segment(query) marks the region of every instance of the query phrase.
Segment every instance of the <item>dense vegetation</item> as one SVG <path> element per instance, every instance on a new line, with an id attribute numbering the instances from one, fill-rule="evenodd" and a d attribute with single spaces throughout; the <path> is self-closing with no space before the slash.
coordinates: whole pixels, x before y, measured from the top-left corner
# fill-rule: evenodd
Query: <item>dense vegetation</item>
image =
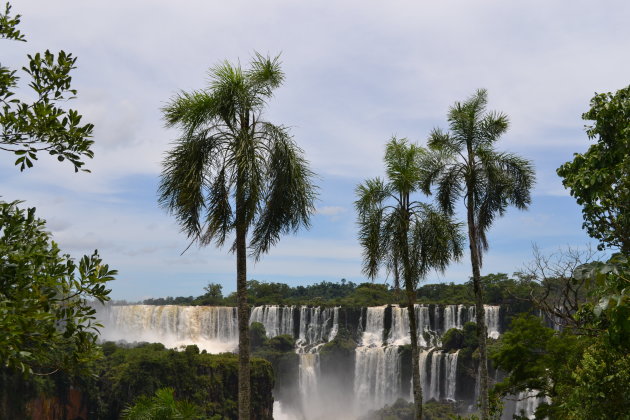
<path id="1" fill-rule="evenodd" d="M 312 285 L 292 287 L 284 283 L 264 282 L 253 280 L 248 281 L 248 301 L 255 305 L 312 305 L 357 307 L 376 306 L 387 304 L 404 304 L 406 298 L 396 289 L 380 283 L 356 283 L 342 279 L 339 283 L 323 281 Z M 482 280 L 486 289 L 483 303 L 495 305 L 509 305 L 519 311 L 531 307 L 530 292 L 538 293 L 542 291 L 542 285 L 517 272 L 513 278 L 504 273 L 483 275 Z M 433 283 L 421 285 L 416 289 L 416 298 L 419 303 L 432 304 L 474 304 L 472 282 L 459 283 Z M 221 292 L 222 286 L 211 282 L 205 289 L 206 293 L 196 297 L 173 297 L 145 299 L 140 303 L 151 305 L 189 305 L 234 306 L 235 302 L 234 294 L 224 297 Z M 113 304 L 130 304 L 125 301 L 118 301 Z"/>
<path id="2" fill-rule="evenodd" d="M 95 252 L 76 261 L 59 249 L 34 208 L 23 209 L 19 201 L 0 202 L 0 418 L 86 418 L 105 419 L 153 417 L 230 418 L 249 417 L 249 384 L 255 389 L 251 402 L 253 418 L 271 419 L 274 384 L 277 398 L 295 399 L 298 374 L 294 339 L 288 335 L 268 339 L 261 324 L 247 325 L 249 305 L 338 305 L 352 308 L 405 303 L 476 304 L 481 318 L 483 303 L 503 305 L 512 326 L 500 339 L 488 341 L 492 362 L 506 376 L 494 387 L 490 404 L 482 400 L 482 416 L 501 414 L 500 397 L 512 398 L 520 392 L 533 391 L 545 399 L 536 412 L 537 419 L 630 419 L 630 86 L 613 93 L 596 94 L 583 118 L 591 122 L 586 133 L 595 143 L 556 171 L 582 209 L 585 231 L 613 254 L 603 262 L 568 253 L 557 260 L 537 253 L 532 269 L 517 273 L 480 275 L 481 255 L 487 248 L 486 233 L 496 217 L 502 215 L 508 204 L 527 207 L 533 175 L 530 163 L 514 155 L 495 152 L 492 145 L 507 128 L 506 116 L 485 112 L 486 95 L 484 90 L 449 111 L 450 134 L 435 129 L 430 136 L 433 163 L 416 159 L 405 141 L 392 142 L 389 176 L 403 160 L 423 173 L 425 193 L 434 186 L 442 217 L 453 215 L 456 200 L 465 200 L 474 278 L 464 284 L 416 284 L 422 277 L 422 257 L 402 263 L 406 247 L 389 246 L 399 240 L 430 249 L 445 238 L 427 232 L 435 223 L 408 237 L 410 230 L 388 229 L 411 213 L 409 194 L 417 190 L 422 176 L 411 174 L 414 185 L 372 183 L 363 192 L 361 239 L 366 248 L 370 276 L 381 262 L 394 278 L 394 285 L 340 281 L 293 287 L 280 283 L 245 280 L 246 240 L 256 258 L 271 248 L 282 234 L 308 224 L 316 193 L 306 161 L 284 127 L 263 124 L 258 117 L 283 77 L 277 60 L 256 56 L 249 71 L 227 63 L 215 68 L 209 91 L 178 95 L 164 110 L 167 124 L 181 126 L 185 132 L 166 159 L 160 190 L 162 204 L 173 212 L 194 241 L 221 244 L 235 231 L 239 293 L 223 297 L 221 284 L 209 283 L 201 296 L 148 299 L 145 304 L 218 305 L 239 306 L 241 354 L 208 355 L 192 345 L 177 351 L 156 343 L 127 348 L 111 343 L 97 345 L 98 327 L 89 300 L 109 301 L 107 284 L 115 274 Z M 45 153 L 84 172 L 84 161 L 93 157 L 92 126 L 75 110 L 61 107 L 77 93 L 71 85 L 76 58 L 66 52 L 27 55 L 24 73 L 29 81 L 27 94 L 20 90 L 18 71 L 0 65 L 0 149 L 14 155 L 20 171 L 30 168 Z M 485 362 L 485 325 L 481 321 L 444 334 L 441 351 L 459 351 L 458 363 L 469 377 L 458 386 L 473 386 L 476 366 Z M 357 336 L 341 326 L 337 337 L 320 348 L 322 371 L 344 372 L 329 389 L 349 388 Z M 27 40 L 18 27 L 20 20 L 8 3 L 0 17 L 0 39 L 21 42 Z M 414 405 L 401 401 L 367 415 L 366 419 L 413 419 Z M 384 195 L 396 191 L 407 205 L 402 218 L 385 218 Z M 452 415 L 454 407 L 431 401 L 424 405 L 424 418 L 437 419 Z M 411 365 L 411 346 L 400 346 L 405 367 Z M 398 282 L 401 277 L 411 294 L 401 295 Z M 228 155 L 227 161 L 210 159 Z M 250 343 L 254 358 L 249 364 Z M 373 192 L 383 200 L 371 200 Z"/>
<path id="3" fill-rule="evenodd" d="M 136 402 L 147 403 L 146 399 L 162 388 L 172 387 L 175 397 L 198 408 L 199 418 L 213 419 L 236 418 L 237 408 L 238 361 L 236 355 L 232 353 L 213 355 L 202 352 L 193 344 L 180 351 L 165 348 L 162 344 L 143 344 L 132 348 L 122 347 L 108 341 L 102 345 L 102 358 L 90 365 L 97 376 L 75 377 L 59 372 L 29 383 L 27 388 L 22 387 L 4 389 L 13 408 L 26 407 L 26 412 L 8 412 L 4 418 L 26 418 L 37 410 L 40 403 L 36 398 L 46 396 L 49 405 L 63 405 L 73 388 L 79 388 L 81 395 L 75 405 L 84 407 L 83 416 L 92 419 L 119 419 L 123 409 L 132 407 Z M 273 400 L 271 392 L 275 383 L 271 364 L 261 359 L 252 359 L 252 384 L 258 391 L 252 401 L 257 419 L 270 419 Z M 16 378 L 15 383 L 22 383 Z"/>

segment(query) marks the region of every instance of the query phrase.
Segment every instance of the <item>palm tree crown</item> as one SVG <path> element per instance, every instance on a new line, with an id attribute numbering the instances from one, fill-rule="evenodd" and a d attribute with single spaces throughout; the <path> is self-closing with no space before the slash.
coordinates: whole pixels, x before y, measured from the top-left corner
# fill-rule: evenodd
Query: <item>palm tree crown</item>
<path id="1" fill-rule="evenodd" d="M 430 135 L 428 143 L 432 150 L 422 190 L 429 194 L 431 186 L 436 185 L 438 204 L 446 214 L 453 215 L 457 200 L 463 198 L 466 209 L 471 263 L 476 310 L 477 335 L 479 342 L 480 364 L 480 395 L 481 419 L 489 419 L 489 404 L 485 315 L 483 303 L 483 288 L 480 271 L 483 252 L 489 248 L 486 234 L 497 215 L 502 216 L 509 204 L 524 210 L 531 201 L 530 191 L 535 179 L 533 167 L 529 161 L 513 154 L 494 151 L 494 144 L 508 128 L 508 118 L 504 113 L 486 112 L 487 94 L 486 90 L 478 90 L 475 95 L 462 103 L 458 102 L 448 111 L 449 133 L 435 128 Z"/>
<path id="2" fill-rule="evenodd" d="M 359 239 L 363 249 L 364 259 L 364 273 L 371 278 L 375 278 L 381 266 L 398 281 L 400 275 L 404 281 L 411 281 L 411 287 L 415 289 L 419 280 L 423 278 L 432 269 L 444 270 L 452 258 L 461 254 L 461 236 L 458 225 L 448 217 L 434 209 L 431 205 L 413 200 L 411 194 L 420 191 L 426 173 L 423 161 L 427 154 L 426 150 L 417 145 L 408 143 L 406 139 L 393 138 L 386 146 L 385 161 L 387 181 L 379 178 L 369 179 L 357 187 L 356 193 L 358 198 L 355 204 L 358 213 Z"/>
<path id="3" fill-rule="evenodd" d="M 411 194 L 417 192 L 423 184 L 425 173 L 424 166 L 425 150 L 414 144 L 410 144 L 404 139 L 393 138 L 386 146 L 385 161 L 387 181 L 377 178 L 368 180 L 357 187 L 356 193 L 358 198 L 355 204 L 358 213 L 359 239 L 364 251 L 364 272 L 371 278 L 376 277 L 381 266 L 394 276 L 395 287 L 399 288 L 399 278 L 402 277 L 406 293 L 412 355 L 412 384 L 416 419 L 422 419 L 422 388 L 420 380 L 418 337 L 415 313 L 416 284 L 432 269 L 444 270 L 450 261 L 460 257 L 462 252 L 460 225 L 453 222 L 449 216 L 438 212 L 429 205 L 412 199 Z"/>
<path id="4" fill-rule="evenodd" d="M 313 175 L 301 151 L 293 141 L 285 127 L 275 125 L 263 120 L 263 109 L 273 92 L 281 83 L 284 77 L 277 57 L 273 59 L 256 54 L 248 71 L 227 62 L 210 69 L 210 84 L 207 90 L 179 93 L 163 110 L 167 125 L 181 128 L 182 134 L 164 160 L 159 192 L 159 203 L 176 217 L 185 233 L 195 242 L 205 246 L 213 241 L 219 246 L 223 245 L 230 233 L 236 233 L 232 249 L 236 254 L 236 272 L 239 337 L 239 418 L 246 419 L 251 417 L 251 400 L 249 354 L 249 308 L 247 302 L 247 237 L 251 255 L 257 259 L 277 242 L 281 235 L 309 225 L 310 215 L 314 212 L 315 188 L 312 182 Z"/>
<path id="5" fill-rule="evenodd" d="M 180 127 L 183 133 L 163 162 L 163 171 L 159 188 L 159 203 L 175 216 L 188 236 L 205 246 L 214 240 L 220 247 L 239 222 L 248 227 L 254 227 L 249 247 L 256 258 L 270 249 L 278 240 L 281 234 L 309 226 L 310 215 L 314 210 L 315 188 L 312 182 L 313 175 L 300 149 L 294 142 L 285 127 L 274 125 L 262 119 L 262 110 L 284 78 L 278 58 L 271 59 L 256 54 L 249 71 L 225 62 L 210 70 L 210 87 L 206 90 L 179 93 L 163 110 L 167 125 Z"/>
<path id="6" fill-rule="evenodd" d="M 520 209 L 525 209 L 531 201 L 530 191 L 535 181 L 534 169 L 531 162 L 514 154 L 494 151 L 494 144 L 507 129 L 509 121 L 505 114 L 496 112 L 486 112 L 487 92 L 482 89 L 463 103 L 457 102 L 449 109 L 448 118 L 450 132 L 444 132 L 440 129 L 434 129 L 429 136 L 428 145 L 434 152 L 431 157 L 432 163 L 423 186 L 424 191 L 429 193 L 431 184 L 437 187 L 436 198 L 440 208 L 450 215 L 454 214 L 455 204 L 459 198 L 465 198 L 465 208 L 472 207 L 478 237 L 476 244 L 481 259 L 482 251 L 488 250 L 487 232 L 495 218 L 504 214 L 508 205 L 513 205 Z"/>

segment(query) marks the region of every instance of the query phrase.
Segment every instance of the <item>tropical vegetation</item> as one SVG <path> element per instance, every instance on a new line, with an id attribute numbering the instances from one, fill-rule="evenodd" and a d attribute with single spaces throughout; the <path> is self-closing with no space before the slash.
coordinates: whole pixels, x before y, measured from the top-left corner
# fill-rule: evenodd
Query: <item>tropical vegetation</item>
<path id="1" fill-rule="evenodd" d="M 418 284 L 432 270 L 443 271 L 451 261 L 459 258 L 462 253 L 462 238 L 457 224 L 448 215 L 438 212 L 430 205 L 413 199 L 412 194 L 418 192 L 425 181 L 423 166 L 426 151 L 417 145 L 394 138 L 386 145 L 385 161 L 387 180 L 377 178 L 367 180 L 356 188 L 357 198 L 355 205 L 358 213 L 359 241 L 363 249 L 363 271 L 369 278 L 375 278 L 382 266 L 394 279 L 394 288 L 398 287 L 400 279 L 404 285 L 411 337 L 413 394 L 415 405 L 415 419 L 422 419 L 422 386 L 420 380 L 418 333 L 415 314 L 416 290 Z"/>
<path id="2" fill-rule="evenodd" d="M 440 129 L 434 129 L 429 136 L 428 145 L 434 151 L 424 186 L 425 192 L 429 193 L 433 184 L 436 190 L 436 199 L 441 209 L 448 215 L 454 215 L 457 200 L 464 199 L 476 310 L 480 357 L 480 396 L 481 418 L 485 420 L 490 416 L 488 397 L 489 386 L 487 360 L 485 313 L 483 303 L 483 284 L 481 280 L 482 255 L 489 247 L 487 233 L 497 216 L 502 216 L 510 204 L 525 210 L 531 201 L 530 191 L 534 182 L 534 170 L 531 162 L 514 154 L 495 151 L 495 144 L 508 129 L 508 118 L 504 113 L 486 112 L 487 102 L 487 92 L 481 89 L 464 102 L 457 102 L 449 109 L 448 118 L 450 132 L 445 132 Z"/>
<path id="3" fill-rule="evenodd" d="M 256 260 L 278 242 L 281 234 L 298 231 L 301 227 L 308 227 L 316 193 L 312 180 L 313 175 L 302 153 L 285 127 L 266 122 L 263 117 L 264 107 L 284 78 L 278 57 L 272 58 L 256 54 L 247 70 L 226 61 L 210 69 L 210 84 L 206 90 L 182 92 L 163 108 L 164 118 L 168 126 L 176 126 L 182 130 L 182 134 L 164 160 L 159 192 L 159 203 L 170 213 L 174 215 L 192 242 L 207 245 L 214 241 L 217 246 L 223 246 L 230 234 L 235 236 L 230 249 L 236 253 L 237 298 L 239 333 L 239 417 L 243 419 L 250 417 L 249 335 L 248 331 L 249 309 L 247 298 L 247 248 Z M 248 246 L 248 233 L 252 234 Z"/>

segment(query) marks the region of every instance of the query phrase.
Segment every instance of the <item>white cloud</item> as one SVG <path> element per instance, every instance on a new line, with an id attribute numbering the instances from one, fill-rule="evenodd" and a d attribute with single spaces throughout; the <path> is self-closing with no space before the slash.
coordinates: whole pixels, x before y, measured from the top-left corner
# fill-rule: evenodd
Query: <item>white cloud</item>
<path id="1" fill-rule="evenodd" d="M 254 50 L 281 54 L 287 81 L 270 103 L 265 117 L 288 126 L 321 178 L 341 180 L 346 192 L 330 181 L 328 189 L 340 189 L 318 209 L 319 218 L 311 233 L 284 239 L 253 269 L 252 274 L 297 276 L 360 277 L 360 250 L 355 242 L 350 181 L 381 175 L 384 144 L 393 134 L 423 143 L 431 127 L 446 127 L 448 107 L 482 87 L 489 89 L 490 108 L 508 113 L 512 127 L 498 147 L 534 159 L 538 174 L 531 219 L 507 218 L 495 225 L 492 234 L 498 250 L 520 249 L 531 235 L 562 243 L 574 228 L 579 235 L 579 217 L 575 227 L 562 221 L 577 214 L 576 207 L 537 208 L 567 197 L 554 169 L 588 146 L 580 116 L 595 91 L 610 91 L 626 86 L 630 65 L 626 42 L 630 37 L 628 1 L 608 1 L 606 6 L 583 0 L 567 4 L 544 1 L 508 2 L 498 0 L 426 2 L 418 1 L 365 2 L 345 0 L 334 3 L 274 0 L 263 4 L 243 2 L 167 1 L 100 2 L 66 1 L 63 8 L 53 2 L 23 0 L 14 4 L 14 11 L 23 15 L 22 26 L 29 43 L 6 43 L 2 64 L 18 68 L 24 65 L 24 54 L 47 49 L 71 51 L 79 60 L 72 80 L 79 98 L 66 104 L 81 111 L 86 122 L 95 122 L 95 158 L 87 163 L 93 174 L 74 174 L 70 167 L 42 156 L 34 168 L 20 175 L 13 166 L 14 156 L 0 154 L 0 174 L 3 178 L 3 199 L 25 198 L 44 217 L 63 248 L 82 253 L 98 245 L 112 266 L 121 269 L 121 281 L 113 288 L 132 292 L 134 284 L 150 284 L 176 295 L 178 274 L 206 278 L 204 272 L 230 279 L 234 270 L 233 257 L 226 249 L 191 249 L 182 257 L 178 256 L 188 244 L 173 220 L 156 207 L 155 192 L 138 193 L 139 188 L 154 189 L 163 155 L 178 132 L 164 129 L 159 110 L 178 89 L 190 90 L 205 87 L 208 67 L 224 59 L 246 63 Z M 520 258 L 513 255 L 495 263 L 504 268 Z"/>

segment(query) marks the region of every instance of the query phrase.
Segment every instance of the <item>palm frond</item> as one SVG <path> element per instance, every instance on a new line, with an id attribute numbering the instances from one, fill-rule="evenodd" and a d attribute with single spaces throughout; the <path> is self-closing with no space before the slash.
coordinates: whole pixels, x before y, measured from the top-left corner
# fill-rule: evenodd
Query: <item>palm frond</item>
<path id="1" fill-rule="evenodd" d="M 162 108 L 163 118 L 167 127 L 180 126 L 190 135 L 198 128 L 216 118 L 219 114 L 215 98 L 204 91 L 200 91 L 184 92 L 182 91 L 172 98 L 170 102 Z"/>
<path id="2" fill-rule="evenodd" d="M 308 163 L 303 156 L 303 152 L 292 140 L 284 128 L 268 125 L 267 127 L 270 143 L 265 175 L 268 193 L 264 200 L 260 215 L 254 226 L 251 244 L 252 253 L 255 258 L 259 258 L 262 253 L 266 253 L 279 239 L 280 235 L 285 233 L 294 232 L 301 228 L 310 226 L 310 216 L 314 211 L 314 203 L 316 196 L 316 189 L 313 183 L 314 174 L 308 167 Z"/>
<path id="3" fill-rule="evenodd" d="M 231 183 L 225 167 L 221 167 L 214 178 L 209 190 L 206 208 L 206 222 L 205 229 L 200 239 L 201 245 L 207 245 L 215 239 L 217 246 L 222 246 L 225 242 L 227 235 L 235 228 L 232 207 L 230 200 L 231 192 Z"/>
<path id="4" fill-rule="evenodd" d="M 462 174 L 465 168 L 462 164 L 456 163 L 455 164 L 445 165 L 440 174 L 436 176 L 434 181 L 437 185 L 436 201 L 442 211 L 449 215 L 453 215 L 455 208 L 455 203 L 463 193 L 462 178 Z"/>
<path id="5" fill-rule="evenodd" d="M 203 192 L 206 185 L 208 163 L 213 150 L 213 139 L 204 137 L 205 132 L 191 137 L 184 137 L 177 141 L 173 149 L 167 153 L 162 163 L 163 168 L 158 189 L 158 201 L 160 205 L 176 217 L 183 230 L 189 237 L 197 239 L 201 231 L 200 214 L 205 205 L 205 198 Z"/>
<path id="6" fill-rule="evenodd" d="M 398 139 L 394 136 L 387 144 L 384 158 L 387 176 L 393 188 L 397 191 L 405 193 L 413 192 L 419 188 L 422 178 L 423 173 L 421 169 L 422 160 L 426 153 L 424 149 L 416 144 L 410 143 L 405 139 Z"/>
<path id="7" fill-rule="evenodd" d="M 257 52 L 255 52 L 255 56 L 251 62 L 251 68 L 247 71 L 246 75 L 252 86 L 258 93 L 267 97 L 271 96 L 273 90 L 282 84 L 285 76 L 281 69 L 280 54 L 274 57 L 264 56 Z"/>

